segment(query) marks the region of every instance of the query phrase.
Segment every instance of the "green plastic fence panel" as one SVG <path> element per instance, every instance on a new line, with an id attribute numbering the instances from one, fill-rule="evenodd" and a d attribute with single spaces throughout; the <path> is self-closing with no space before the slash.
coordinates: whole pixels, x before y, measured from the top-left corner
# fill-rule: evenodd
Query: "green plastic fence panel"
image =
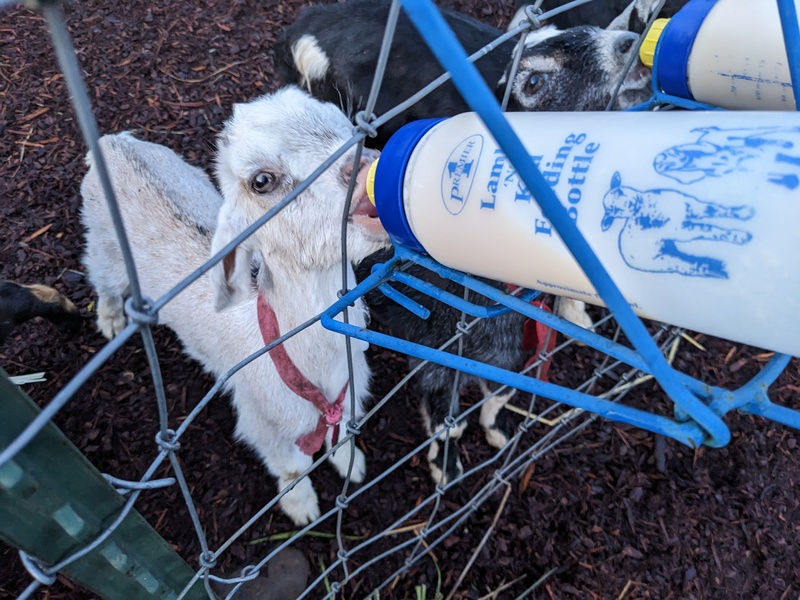
<path id="1" fill-rule="evenodd" d="M 0 539 L 48 565 L 54 565 L 84 547 L 106 529 L 120 513 L 125 500 L 53 423 L 49 423 L 37 437 L 10 461 L 0 466 Z M 113 533 L 96 549 L 66 567 L 63 573 L 70 579 L 103 598 L 132 600 L 176 598 L 195 573 L 172 547 L 133 509 Z M 0 448 L 6 447 L 38 413 L 39 409 L 21 389 L 10 381 L 0 368 Z M 198 581 L 186 595 L 186 599 L 209 598 L 204 586 Z"/>

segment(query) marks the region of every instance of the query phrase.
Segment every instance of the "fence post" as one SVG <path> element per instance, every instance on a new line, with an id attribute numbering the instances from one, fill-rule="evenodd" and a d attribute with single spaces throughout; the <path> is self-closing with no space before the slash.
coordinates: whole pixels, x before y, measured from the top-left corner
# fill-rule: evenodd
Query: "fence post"
<path id="1" fill-rule="evenodd" d="M 52 422 L 14 458 L 0 466 L 0 539 L 47 565 L 54 565 L 85 547 L 107 529 L 119 515 L 125 500 Z M 144 519 L 137 511 L 131 510 L 114 532 L 95 549 L 65 567 L 62 571 L 68 578 L 103 598 L 132 600 L 175 599 L 194 575 L 194 571 Z M 32 400 L 0 370 L 0 449 L 6 447 L 40 411 Z M 198 581 L 186 594 L 187 599 L 209 598 L 202 582 Z"/>

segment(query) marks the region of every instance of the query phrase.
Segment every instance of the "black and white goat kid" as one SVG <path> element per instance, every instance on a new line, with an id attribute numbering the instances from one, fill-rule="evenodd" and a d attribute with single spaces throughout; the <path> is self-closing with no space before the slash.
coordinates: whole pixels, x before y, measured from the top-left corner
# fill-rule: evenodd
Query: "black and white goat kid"
<path id="1" fill-rule="evenodd" d="M 305 7 L 275 45 L 276 71 L 286 82 L 302 85 L 315 96 L 338 104 L 352 116 L 364 107 L 371 87 L 390 6 L 389 0 L 352 0 L 345 2 Z M 528 34 L 519 68 L 512 82 L 508 111 L 603 110 L 608 103 L 631 54 L 637 35 L 631 32 L 584 26 L 563 31 L 548 26 Z M 407 16 L 401 10 L 375 112 L 380 115 L 395 107 L 441 75 L 444 71 Z M 450 116 L 470 110 L 453 84 L 448 82 L 381 127 L 373 144 L 380 149 L 392 134 L 405 123 L 422 118 Z M 504 32 L 452 10 L 441 9 L 443 16 L 468 53 L 473 53 L 501 36 Z M 516 43 L 509 41 L 477 60 L 475 64 L 484 79 L 502 97 Z M 649 94 L 649 71 L 637 66 L 627 77 L 622 87 L 624 93 L 614 108 L 623 108 L 646 99 Z"/>
<path id="2" fill-rule="evenodd" d="M 168 148 L 136 139 L 128 133 L 104 136 L 99 142 L 109 167 L 144 294 L 153 299 L 161 297 L 288 194 L 352 136 L 352 127 L 343 113 L 332 104 L 320 102 L 297 88 L 289 88 L 235 107 L 219 138 L 216 171 L 222 198 L 204 172 L 189 165 Z M 341 224 L 355 153 L 353 149 L 212 269 L 159 310 L 159 321 L 175 331 L 188 354 L 199 360 L 207 371 L 218 377 L 274 339 L 313 318 L 337 300 L 342 284 Z M 356 419 L 368 394 L 370 373 L 364 354 L 367 344 L 354 341 L 352 348 L 353 382 L 350 390 L 345 338 L 315 323 L 234 374 L 227 383 L 237 414 L 236 436 L 256 450 L 282 490 L 297 480 L 295 487 L 280 499 L 281 509 L 299 526 L 320 516 L 317 497 L 309 478 L 296 479 L 312 465 L 312 455 L 324 444 L 330 449 L 337 421 L 346 423 L 351 415 L 350 392 L 354 393 Z M 86 229 L 85 266 L 98 295 L 98 326 L 109 339 L 127 324 L 123 304 L 130 287 L 92 156 L 88 156 L 89 170 L 82 184 L 82 219 Z M 360 166 L 348 224 L 347 251 L 352 260 L 360 260 L 389 242 L 365 194 L 364 178 L 375 153 L 368 150 Z M 337 472 L 346 476 L 352 458 L 349 442 L 328 457 Z M 365 475 L 365 457 L 358 448 L 353 448 L 351 480 L 359 483 Z M 349 322 L 365 326 L 367 309 L 360 300 L 349 311 Z M 250 266 L 258 261 L 257 286 L 253 286 Z M 350 287 L 355 284 L 352 266 L 346 264 Z"/>
<path id="3" fill-rule="evenodd" d="M 605 28 L 622 29 L 639 34 L 645 33 L 646 25 L 660 2 L 659 0 L 594 0 L 564 11 L 546 22 L 562 29 L 583 25 L 592 25 Z M 688 0 L 665 0 L 658 16 L 665 18 L 672 17 Z M 517 25 L 525 16 L 525 8 L 534 3 L 530 0 L 515 0 L 516 15 L 512 19 L 508 29 Z M 570 0 L 544 0 L 541 6 L 542 11 L 547 12 L 567 4 Z"/>

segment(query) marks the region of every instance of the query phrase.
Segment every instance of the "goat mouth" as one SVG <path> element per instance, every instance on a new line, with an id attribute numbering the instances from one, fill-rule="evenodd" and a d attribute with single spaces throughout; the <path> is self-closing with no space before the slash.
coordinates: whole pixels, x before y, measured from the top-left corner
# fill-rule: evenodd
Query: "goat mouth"
<path id="1" fill-rule="evenodd" d="M 354 224 L 363 227 L 371 234 L 383 237 L 387 235 L 379 219 L 376 208 L 370 200 L 366 190 L 366 178 L 369 167 L 369 163 L 361 168 L 358 174 L 351 204 L 349 220 Z"/>
<path id="2" fill-rule="evenodd" d="M 385 231 L 378 217 L 377 210 L 365 193 L 363 196 L 357 197 L 354 195 L 352 202 L 352 207 L 350 215 L 350 221 L 355 224 L 365 228 L 371 233 L 386 235 Z"/>
<path id="3" fill-rule="evenodd" d="M 651 70 L 638 61 L 630 70 L 624 80 L 620 88 L 614 103 L 615 110 L 626 109 L 646 101 L 652 95 L 651 84 Z"/>
<path id="4" fill-rule="evenodd" d="M 650 83 L 652 74 L 651 69 L 640 62 L 638 60 L 630 69 L 625 78 L 623 85 L 623 89 L 629 90 L 642 88 L 648 86 Z"/>

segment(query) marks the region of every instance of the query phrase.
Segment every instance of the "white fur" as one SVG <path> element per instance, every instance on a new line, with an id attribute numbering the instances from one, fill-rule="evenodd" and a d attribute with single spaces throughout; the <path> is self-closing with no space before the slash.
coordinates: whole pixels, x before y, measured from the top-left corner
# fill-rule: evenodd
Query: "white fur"
<path id="1" fill-rule="evenodd" d="M 292 55 L 294 62 L 298 70 L 302 75 L 302 83 L 304 88 L 311 92 L 311 81 L 324 78 L 330 66 L 329 60 L 327 56 L 317 43 L 316 38 L 311 35 L 303 35 L 291 48 Z"/>
<path id="2" fill-rule="evenodd" d="M 557 297 L 555 311 L 557 315 L 577 325 L 586 329 L 591 329 L 593 326 L 593 322 L 586 309 L 586 304 L 582 301 L 566 297 Z"/>
<path id="3" fill-rule="evenodd" d="M 606 28 L 607 30 L 626 31 L 628 27 L 628 23 L 635 4 L 641 1 L 639 0 L 634 0 L 615 18 L 609 24 Z M 647 0 L 650 3 L 659 1 L 657 0 Z"/>
<path id="4" fill-rule="evenodd" d="M 509 23 L 507 27 L 507 31 L 511 31 L 517 27 L 521 24 L 523 20 L 528 19 L 525 11 L 526 6 L 521 6 L 516 12 Z"/>
<path id="5" fill-rule="evenodd" d="M 432 439 L 427 454 L 427 458 L 432 479 L 437 483 L 447 484 L 448 482 L 443 470 L 436 465 L 435 461 L 438 457 L 440 450 L 438 440 Z M 459 475 L 464 472 L 460 460 L 457 456 L 457 466 L 456 468 Z"/>
<path id="6" fill-rule="evenodd" d="M 464 418 L 457 421 L 453 427 L 444 430 L 432 439 L 427 454 L 428 463 L 431 476 L 434 482 L 445 485 L 450 481 L 444 472 L 435 462 L 439 455 L 442 445 L 450 441 L 455 441 L 460 440 L 467 426 L 467 422 Z M 433 425 L 431 418 L 427 411 L 423 409 L 422 413 L 425 429 L 432 433 L 442 428 L 443 424 Z M 463 467 L 457 452 L 457 446 L 452 445 L 450 452 L 456 452 L 454 457 L 455 463 L 455 470 L 458 475 L 463 474 Z M 443 444 L 439 444 L 440 440 Z"/>
<path id="7" fill-rule="evenodd" d="M 144 295 L 156 300 L 210 257 L 212 246 L 220 249 L 308 176 L 329 155 L 351 137 L 352 125 L 336 107 L 314 100 L 297 88 L 290 88 L 236 107 L 219 140 L 217 172 L 222 198 L 202 170 L 190 166 L 168 148 L 137 140 L 128 134 L 103 136 L 101 143 L 129 237 Z M 283 334 L 318 314 L 337 300 L 342 271 L 340 234 L 353 149 L 295 200 L 234 251 L 237 272 L 227 273 L 221 264 L 195 282 L 159 311 L 159 321 L 176 331 L 187 353 L 199 360 L 208 371 L 218 377 L 264 345 L 257 323 L 256 293 L 250 277 L 250 259 L 259 259 L 258 290 L 274 309 Z M 238 416 L 235 434 L 256 450 L 282 490 L 312 465 L 312 458 L 300 452 L 295 440 L 316 428 L 321 413 L 307 401 L 297 396 L 281 381 L 269 355 L 260 357 L 233 376 L 227 384 Z M 84 262 L 99 296 L 98 325 L 111 338 L 124 326 L 123 299 L 128 293 L 128 281 L 91 155 L 90 168 L 81 187 L 87 246 Z M 298 368 L 333 402 L 349 378 L 345 338 L 316 324 L 287 340 L 284 345 Z M 320 515 L 317 496 L 308 477 L 281 499 L 280 506 L 296 525 L 306 524 Z M 363 217 L 352 216 L 348 226 L 348 251 L 350 259 L 359 260 L 388 243 L 382 228 L 362 223 Z M 356 418 L 368 393 L 370 374 L 364 354 L 366 344 L 352 341 Z M 260 172 L 272 172 L 281 182 L 273 192 L 261 195 L 254 192 L 250 181 Z M 346 475 L 351 451 L 348 443 L 329 459 L 339 474 Z M 349 311 L 349 322 L 365 327 L 366 309 L 360 300 Z M 351 480 L 363 481 L 366 461 L 357 448 Z M 350 418 L 350 394 L 347 390 L 342 427 Z M 352 267 L 348 264 L 349 287 L 355 283 Z M 214 301 L 227 309 L 216 313 Z"/>
<path id="8" fill-rule="evenodd" d="M 492 395 L 491 391 L 483 380 L 480 380 L 480 387 L 484 395 L 487 399 L 481 408 L 479 421 L 484 431 L 487 443 L 496 448 L 502 448 L 508 443 L 508 439 L 504 433 L 496 427 L 497 415 L 505 406 L 512 397 L 516 394 L 516 390 L 511 390 L 505 394 L 498 394 Z"/>
<path id="9" fill-rule="evenodd" d="M 660 0 L 632 0 L 621 13 L 614 18 L 606 27 L 606 30 L 626 31 L 632 12 L 637 11 L 641 18 L 646 21 L 652 14 Z M 512 18 L 507 28 L 508 31 L 518 27 L 527 16 L 525 11 L 527 4 L 520 7 Z M 530 45 L 531 40 L 529 36 L 526 40 L 526 44 Z M 551 9 L 554 7 L 546 7 L 546 9 Z M 532 35 L 529 32 L 528 36 Z"/>
<path id="10" fill-rule="evenodd" d="M 535 29 L 528 32 L 525 37 L 525 46 L 530 47 L 541 43 L 562 33 L 562 31 L 553 25 L 545 25 L 537 29 Z"/>
<path id="11" fill-rule="evenodd" d="M 633 0 L 624 10 L 621 14 L 616 17 L 607 27 L 608 30 L 626 30 L 632 14 L 636 14 L 641 21 L 645 23 L 650 20 L 659 4 L 661 0 Z"/>

